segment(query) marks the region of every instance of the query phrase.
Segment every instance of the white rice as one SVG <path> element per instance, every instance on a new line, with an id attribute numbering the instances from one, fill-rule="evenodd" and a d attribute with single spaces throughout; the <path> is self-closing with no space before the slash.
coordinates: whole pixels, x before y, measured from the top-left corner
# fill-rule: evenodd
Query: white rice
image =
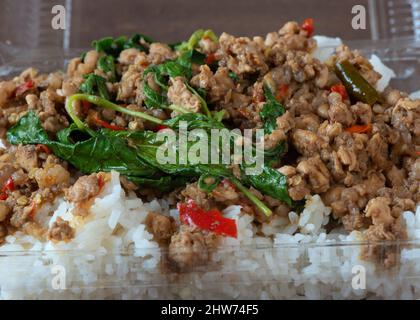
<path id="1" fill-rule="evenodd" d="M 335 38 L 318 35 L 316 35 L 312 38 L 317 42 L 317 47 L 314 52 L 313 56 L 318 59 L 322 62 L 325 62 L 335 51 L 336 47 L 337 47 L 342 44 L 342 40 L 341 39 L 337 37 Z"/>
<path id="2" fill-rule="evenodd" d="M 318 195 L 311 197 L 299 217 L 294 211 L 287 217 L 276 217 L 258 229 L 253 223 L 253 216 L 241 214 L 241 206 L 231 206 L 222 211 L 225 216 L 236 220 L 238 228 L 238 239 L 224 238 L 218 250 L 213 253 L 210 263 L 204 267 L 198 267 L 192 272 L 175 276 L 162 273 L 160 269 L 162 251 L 145 228 L 143 221 L 150 210 L 177 217 L 177 210 L 169 210 L 169 204 L 162 199 L 144 203 L 133 194 L 126 195 L 120 185 L 118 173 L 112 173 L 112 179 L 96 199 L 87 218 L 76 217 L 71 214 L 72 205 L 63 199 L 58 199 L 54 205 L 42 208 L 38 215 L 39 222 L 49 226 L 60 216 L 76 229 L 75 239 L 68 243 L 41 242 L 32 237 L 19 232 L 6 238 L 6 243 L 0 247 L 0 299 L 101 299 L 105 298 L 138 299 L 174 298 L 179 299 L 219 299 L 223 298 L 240 299 L 326 299 L 396 298 L 405 299 L 420 298 L 420 242 L 413 242 L 402 249 L 399 264 L 390 270 L 359 258 L 362 249 L 360 232 L 345 233 L 340 228 L 326 234 L 325 226 L 332 210 L 325 206 Z M 409 237 L 413 240 L 420 238 L 420 206 L 415 213 L 406 211 L 403 215 Z M 365 271 L 366 285 L 364 289 L 352 286 L 358 274 L 354 272 L 361 268 Z"/>
<path id="3" fill-rule="evenodd" d="M 413 92 L 409 95 L 409 98 L 413 100 L 418 99 L 420 99 L 420 90 Z"/>
<path id="4" fill-rule="evenodd" d="M 376 89 L 381 92 L 389 85 L 390 80 L 396 76 L 395 72 L 390 68 L 385 65 L 377 55 L 373 54 L 372 54 L 370 59 L 369 60 L 369 61 L 372 65 L 375 71 L 382 75 L 381 79 L 376 83 Z"/>

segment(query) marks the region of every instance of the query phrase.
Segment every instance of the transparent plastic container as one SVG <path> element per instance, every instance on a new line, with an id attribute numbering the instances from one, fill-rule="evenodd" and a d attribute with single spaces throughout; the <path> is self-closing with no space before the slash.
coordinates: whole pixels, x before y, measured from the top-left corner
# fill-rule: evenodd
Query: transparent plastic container
<path id="1" fill-rule="evenodd" d="M 71 251 L 55 252 L 0 252 L 0 265 L 8 264 L 8 270 L 2 269 L 0 285 L 2 298 L 11 299 L 214 299 L 420 299 L 420 241 L 415 241 L 369 244 L 357 242 L 329 244 L 325 243 L 285 244 L 272 247 L 245 246 L 237 247 L 226 247 L 213 253 L 214 258 L 218 261 L 205 266 L 198 266 L 187 272 L 182 273 L 162 272 L 162 263 L 154 264 L 151 259 L 159 253 L 154 249 L 138 248 L 130 253 L 108 253 Z M 392 267 L 385 267 L 385 255 L 378 254 L 375 263 L 359 260 L 359 252 L 373 248 L 378 251 L 401 255 L 401 259 Z M 77 260 L 85 261 L 75 268 Z M 62 270 L 67 273 L 60 279 Z M 68 267 L 70 259 L 73 267 Z M 64 282 L 66 287 L 59 287 Z"/>
<path id="2" fill-rule="evenodd" d="M 270 246 L 259 245 L 222 247 L 212 253 L 212 263 L 205 266 L 196 266 L 184 273 L 162 272 L 164 251 L 154 248 L 132 248 L 126 252 L 42 251 L 0 251 L 0 294 L 1 298 L 62 299 L 225 299 L 344 299 L 381 298 L 420 299 L 420 240 L 414 240 L 419 234 L 420 221 L 414 221 L 410 236 L 413 240 L 399 242 L 366 243 L 357 241 L 328 243 L 322 241 L 315 243 L 282 243 Z M 390 85 L 407 92 L 412 92 L 420 89 L 420 42 L 416 40 L 419 32 L 418 16 L 420 11 L 419 1 L 369 1 L 377 27 L 371 36 L 376 39 L 345 42 L 367 55 L 376 54 L 397 73 Z M 43 72 L 63 69 L 69 59 L 79 55 L 82 50 L 72 49 L 64 40 L 65 34 L 57 38 L 45 36 L 41 27 L 39 33 L 28 35 L 22 43 L 0 43 L 0 78 L 10 78 L 28 67 L 34 67 Z M 376 250 L 376 262 L 362 260 L 362 254 L 368 250 Z M 397 261 L 391 266 L 387 266 L 389 254 L 394 254 Z M 33 45 L 30 49 L 21 50 L 21 44 L 30 40 Z M 62 265 L 66 266 L 65 278 L 60 278 Z M 41 5 L 40 1 L 33 0 L 34 4 Z M 28 13 L 32 18 L 38 13 Z M 73 1 L 64 1 L 68 6 Z M 5 1 L 11 7 L 13 2 Z M 0 20 L 1 27 L 5 20 Z"/>

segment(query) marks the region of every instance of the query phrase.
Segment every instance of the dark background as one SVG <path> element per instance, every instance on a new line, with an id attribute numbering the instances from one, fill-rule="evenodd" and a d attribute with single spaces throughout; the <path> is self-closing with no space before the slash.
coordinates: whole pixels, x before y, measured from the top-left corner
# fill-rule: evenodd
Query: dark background
<path id="1" fill-rule="evenodd" d="M 420 7 L 420 0 L 208 0 L 46 0 L 0 0 L 0 44 L 6 42 L 19 47 L 70 47 L 77 48 L 88 47 L 92 40 L 106 36 L 130 35 L 134 33 L 144 33 L 159 41 L 174 42 L 185 39 L 197 28 L 210 28 L 219 34 L 224 31 L 237 35 L 251 36 L 256 35 L 264 35 L 268 32 L 278 30 L 286 21 L 295 20 L 301 23 L 305 18 L 312 17 L 315 21 L 315 33 L 331 36 L 338 36 L 346 40 L 385 38 L 413 34 L 413 8 Z M 68 26 L 65 31 L 52 29 L 51 24 L 52 15 L 51 8 L 57 4 L 64 5 L 66 9 Z M 365 6 L 367 13 L 367 30 L 353 30 L 351 26 L 352 15 L 351 8 L 357 4 Z"/>
<path id="2" fill-rule="evenodd" d="M 306 18 L 311 17 L 315 19 L 316 33 L 338 36 L 349 39 L 370 38 L 370 29 L 357 31 L 351 29 L 351 7 L 356 4 L 367 4 L 367 0 L 339 0 L 335 1 L 315 0 L 258 0 L 174 0 L 170 1 L 164 0 L 142 1 L 116 0 L 87 1 L 75 0 L 74 5 L 74 10 L 81 13 L 74 17 L 73 24 L 83 26 L 78 33 L 72 35 L 72 43 L 84 43 L 106 34 L 115 35 L 132 33 L 136 31 L 149 34 L 154 38 L 168 42 L 172 42 L 187 38 L 193 30 L 200 28 L 210 28 L 219 34 L 224 31 L 237 35 L 264 35 L 269 32 L 277 30 L 286 22 L 290 20 L 302 21 Z M 98 3 L 100 3 L 103 10 L 98 10 Z"/>

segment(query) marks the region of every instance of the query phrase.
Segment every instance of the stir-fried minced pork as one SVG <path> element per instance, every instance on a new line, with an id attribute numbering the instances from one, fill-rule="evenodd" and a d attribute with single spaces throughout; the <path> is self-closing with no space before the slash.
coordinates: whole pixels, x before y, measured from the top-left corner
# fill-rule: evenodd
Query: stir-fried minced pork
<path id="1" fill-rule="evenodd" d="M 83 176 L 78 179 L 73 186 L 66 191 L 66 196 L 69 201 L 76 202 L 80 202 L 88 199 L 98 194 L 100 190 L 99 179 L 97 174 L 92 174 L 88 176 Z"/>
<path id="2" fill-rule="evenodd" d="M 220 47 L 216 54 L 216 58 L 220 59 L 220 65 L 225 66 L 230 70 L 238 74 L 260 72 L 264 73 L 269 69 L 265 61 L 263 49 L 258 42 L 245 37 L 234 38 L 234 36 L 224 33 L 220 36 L 219 41 Z"/>
<path id="3" fill-rule="evenodd" d="M 196 96 L 190 91 L 188 89 L 184 82 L 184 80 L 182 77 L 170 78 L 170 86 L 168 90 L 168 98 L 170 102 L 176 105 L 181 106 L 191 112 L 196 113 L 200 111 L 201 106 L 200 101 L 197 96 Z"/>
<path id="4" fill-rule="evenodd" d="M 201 72 L 196 75 L 190 80 L 191 84 L 199 88 L 202 88 L 208 90 L 209 101 L 213 102 L 217 102 L 223 100 L 228 93 L 236 88 L 233 79 L 229 75 L 229 69 L 222 67 L 218 68 L 215 75 L 207 65 L 203 65 L 199 67 Z"/>
<path id="5" fill-rule="evenodd" d="M 182 226 L 180 230 L 171 237 L 171 239 L 168 250 L 168 259 L 173 268 L 184 271 L 192 270 L 206 264 L 209 259 L 212 252 L 215 248 L 215 243 L 216 241 L 214 235 L 210 234 L 206 234 L 194 228 Z"/>
<path id="6" fill-rule="evenodd" d="M 104 183 L 102 175 L 94 173 L 88 176 L 83 176 L 78 179 L 72 186 L 65 191 L 65 195 L 68 200 L 75 203 L 75 207 L 74 214 L 81 216 L 87 216 L 89 213 L 89 209 L 91 204 L 91 200 L 101 191 L 102 185 Z"/>
<path id="7" fill-rule="evenodd" d="M 69 241 L 74 237 L 75 231 L 69 224 L 69 222 L 64 220 L 60 217 L 57 217 L 57 220 L 56 220 L 48 231 L 48 238 L 53 241 L 57 242 L 62 241 L 67 242 Z"/>
<path id="8" fill-rule="evenodd" d="M 152 43 L 150 46 L 148 58 L 149 61 L 154 64 L 158 64 L 163 62 L 167 60 L 175 58 L 176 55 L 167 44 L 161 43 Z"/>
<path id="9" fill-rule="evenodd" d="M 241 206 L 241 214 L 253 214 L 255 230 L 260 233 L 262 223 L 269 223 L 279 217 L 287 220 L 300 213 L 304 201 L 317 193 L 331 210 L 330 223 L 349 231 L 358 230 L 368 241 L 401 240 L 408 238 L 401 218 L 405 211 L 414 211 L 420 199 L 420 100 L 410 99 L 406 93 L 389 87 L 382 92 L 372 91 L 363 98 L 350 91 L 336 67 L 347 63 L 363 81 L 365 88 L 374 88 L 381 77 L 366 57 L 342 44 L 328 60 L 322 62 L 313 55 L 316 45 L 310 30 L 294 22 L 288 22 L 282 28 L 263 37 L 237 37 L 224 32 L 218 38 L 208 31 L 194 34 L 205 34 L 174 46 L 142 38 L 120 45 L 115 43 L 107 49 L 91 50 L 69 62 L 66 71 L 43 74 L 31 67 L 12 79 L 0 81 L 0 136 L 7 149 L 0 149 L 0 243 L 9 234 L 19 230 L 36 237 L 56 241 L 71 241 L 76 231 L 60 217 L 48 229 L 37 220 L 37 213 L 44 204 L 53 204 L 57 197 L 63 197 L 74 206 L 73 214 L 83 219 L 89 216 L 91 206 L 107 181 L 107 171 L 120 171 L 122 185 L 126 193 L 149 199 L 162 195 L 169 195 L 171 210 L 180 204 L 194 203 L 201 211 L 217 220 L 215 224 L 205 227 L 191 217 L 180 219 L 150 211 L 143 222 L 155 241 L 168 250 L 167 260 L 174 270 L 181 271 L 193 269 L 208 262 L 212 249 L 224 234 L 216 229 L 225 207 L 233 205 Z M 271 157 L 264 165 L 270 169 L 270 177 L 264 176 L 255 183 L 244 180 L 243 168 L 237 164 L 225 165 L 230 174 L 212 175 L 213 171 L 201 172 L 202 167 L 194 164 L 194 169 L 186 173 L 176 167 L 154 167 L 150 155 L 155 146 L 138 151 L 137 146 L 181 117 L 204 116 L 190 123 L 199 128 L 205 127 L 205 116 L 213 126 L 217 124 L 230 129 L 264 129 L 264 154 Z M 33 115 L 40 121 L 40 129 L 11 134 L 22 144 L 7 142 L 7 133 L 29 115 Z M 92 150 L 62 148 L 89 138 L 96 139 Z M 379 259 L 379 247 L 373 246 L 363 254 L 366 259 Z M 77 92 L 86 98 L 74 101 L 72 114 L 66 104 Z M 32 143 L 26 141 L 26 133 L 41 134 L 43 128 L 45 134 Z M 397 261 L 394 253 L 385 252 L 385 263 L 390 266 Z M 280 184 L 285 194 L 274 194 Z M 137 177 L 144 166 L 150 171 Z M 270 185 L 272 176 L 282 177 Z M 116 139 L 104 148 L 106 139 Z M 97 101 L 109 100 L 105 106 Z M 104 159 L 103 155 L 111 155 L 112 159 Z M 60 140 L 59 145 L 48 142 Z"/>
<path id="10" fill-rule="evenodd" d="M 149 212 L 146 218 L 145 223 L 147 230 L 153 234 L 155 240 L 160 243 L 164 243 L 168 242 L 176 231 L 176 223 L 172 217 L 166 216 L 152 212 Z"/>

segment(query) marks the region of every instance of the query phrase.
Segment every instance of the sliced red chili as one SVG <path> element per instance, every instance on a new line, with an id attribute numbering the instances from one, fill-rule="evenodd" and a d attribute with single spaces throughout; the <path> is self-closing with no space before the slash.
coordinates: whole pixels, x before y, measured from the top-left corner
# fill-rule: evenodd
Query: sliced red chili
<path id="1" fill-rule="evenodd" d="M 314 31 L 314 19 L 310 18 L 306 18 L 308 19 L 305 19 L 301 27 L 301 28 L 307 32 L 308 37 L 311 37 Z"/>
<path id="2" fill-rule="evenodd" d="M 280 85 L 277 91 L 276 95 L 276 99 L 279 101 L 280 101 L 286 98 L 288 93 L 288 89 L 289 89 L 288 85 L 284 84 L 283 84 L 281 85 Z"/>
<path id="3" fill-rule="evenodd" d="M 98 174 L 98 186 L 101 191 L 102 189 L 103 188 L 105 184 L 104 177 L 102 175 Z"/>
<path id="4" fill-rule="evenodd" d="M 15 95 L 16 96 L 20 96 L 27 91 L 33 88 L 34 88 L 34 82 L 33 80 L 29 80 L 24 83 L 20 85 L 16 88 Z"/>
<path id="5" fill-rule="evenodd" d="M 354 125 L 345 129 L 345 131 L 352 133 L 365 133 L 371 131 L 372 127 L 372 124 L 367 124 L 365 125 Z"/>
<path id="6" fill-rule="evenodd" d="M 3 186 L 0 193 L 0 200 L 6 200 L 8 197 L 9 196 L 7 191 L 11 192 L 15 190 L 14 180 L 11 176 L 3 185 Z"/>
<path id="7" fill-rule="evenodd" d="M 8 191 L 14 191 L 15 189 L 15 187 L 13 177 L 10 177 L 5 183 L 2 190 L 3 192 Z"/>
<path id="8" fill-rule="evenodd" d="M 234 189 L 232 190 L 236 190 L 236 186 L 229 180 L 227 179 L 223 179 L 221 182 L 224 187 L 228 187 Z"/>
<path id="9" fill-rule="evenodd" d="M 156 132 L 169 128 L 167 126 L 163 125 L 157 125 L 155 129 Z"/>
<path id="10" fill-rule="evenodd" d="M 119 126 L 110 124 L 105 121 L 98 118 L 97 117 L 93 117 L 93 120 L 97 125 L 111 130 L 118 131 L 124 130 L 125 129 Z"/>
<path id="11" fill-rule="evenodd" d="M 32 200 L 31 207 L 29 214 L 28 214 L 31 220 L 33 220 L 35 218 L 36 212 L 37 207 L 35 202 L 33 201 Z"/>
<path id="12" fill-rule="evenodd" d="M 43 144 L 39 144 L 37 145 L 36 146 L 36 150 L 40 152 L 46 153 L 47 154 L 51 154 L 51 150 L 48 148 L 49 147 Z"/>
<path id="13" fill-rule="evenodd" d="M 332 91 L 330 92 L 335 92 L 340 94 L 342 98 L 343 99 L 347 99 L 348 95 L 345 86 L 341 84 L 336 84 L 338 85 L 333 85 L 330 90 Z"/>
<path id="14" fill-rule="evenodd" d="M 201 229 L 213 232 L 220 235 L 233 237 L 237 239 L 237 226 L 235 220 L 223 217 L 219 210 L 213 209 L 206 211 L 197 205 L 194 201 L 190 199 L 187 203 L 178 203 L 178 209 L 180 213 L 180 219 L 182 223 L 195 226 Z"/>
<path id="15" fill-rule="evenodd" d="M 210 54 L 206 57 L 205 62 L 208 66 L 209 65 L 213 64 L 216 60 L 215 54 L 213 53 L 211 54 Z"/>

